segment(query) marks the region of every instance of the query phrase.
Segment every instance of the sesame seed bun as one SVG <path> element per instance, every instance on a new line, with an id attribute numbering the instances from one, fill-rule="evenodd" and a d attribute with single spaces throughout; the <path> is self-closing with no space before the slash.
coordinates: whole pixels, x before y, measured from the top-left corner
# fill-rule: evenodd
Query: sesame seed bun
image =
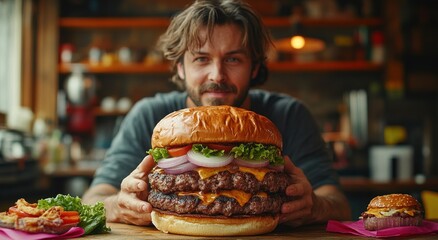
<path id="1" fill-rule="evenodd" d="M 390 194 L 386 195 L 378 196 L 372 199 L 369 204 L 367 209 L 376 208 L 403 208 L 403 207 L 416 209 L 420 209 L 420 205 L 418 201 L 413 197 L 411 195 L 405 194 Z"/>

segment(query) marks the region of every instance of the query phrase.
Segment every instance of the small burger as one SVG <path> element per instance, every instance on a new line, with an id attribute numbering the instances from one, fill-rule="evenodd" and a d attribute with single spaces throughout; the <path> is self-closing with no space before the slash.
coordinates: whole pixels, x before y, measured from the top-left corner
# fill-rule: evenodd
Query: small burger
<path id="1" fill-rule="evenodd" d="M 148 176 L 150 187 L 148 202 L 153 206 L 152 221 L 156 228 L 164 232 L 187 235 L 214 236 L 258 235 L 274 230 L 277 226 L 282 203 L 289 200 L 284 193 L 286 188 L 291 182 L 290 176 L 283 171 L 284 161 L 281 154 L 282 146 L 282 137 L 275 125 L 265 117 L 244 109 L 226 106 L 205 106 L 179 110 L 168 115 L 157 124 L 152 135 L 152 149 L 147 152 L 153 157 L 157 164 Z"/>
<path id="2" fill-rule="evenodd" d="M 410 195 L 406 194 L 390 194 L 388 195 L 378 196 L 372 199 L 369 204 L 366 211 L 361 214 L 364 224 L 364 228 L 368 230 L 379 230 L 387 228 L 403 226 L 417 226 L 421 225 L 423 217 L 422 216 L 422 207 L 418 201 Z"/>

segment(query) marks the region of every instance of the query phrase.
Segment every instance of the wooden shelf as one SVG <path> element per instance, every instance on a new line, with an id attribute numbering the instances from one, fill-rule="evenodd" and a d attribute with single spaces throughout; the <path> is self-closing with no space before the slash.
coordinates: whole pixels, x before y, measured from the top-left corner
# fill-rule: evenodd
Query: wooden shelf
<path id="1" fill-rule="evenodd" d="M 340 180 L 341 185 L 344 191 L 352 193 L 387 193 L 389 192 L 394 193 L 398 192 L 403 193 L 407 193 L 416 191 L 429 190 L 438 191 L 438 179 L 434 178 L 428 179 L 423 183 L 417 183 L 413 180 L 382 182 L 378 182 L 371 180 L 367 178 L 359 177 L 341 177 Z"/>
<path id="2" fill-rule="evenodd" d="M 122 111 L 116 110 L 110 111 L 106 111 L 99 107 L 96 107 L 93 111 L 94 116 L 98 117 L 100 116 L 104 117 L 105 116 L 121 116 L 126 115 L 128 111 Z"/>
<path id="3" fill-rule="evenodd" d="M 59 26 L 62 28 L 125 28 L 129 27 L 136 28 L 164 28 L 168 26 L 170 22 L 170 18 L 160 17 L 147 17 L 125 18 L 120 17 L 118 18 L 67 18 L 59 18 Z M 346 27 L 351 26 L 378 26 L 382 25 L 382 20 L 378 18 L 345 18 L 323 19 L 304 18 L 299 21 L 303 26 L 324 27 L 337 27 L 342 26 Z M 267 27 L 290 27 L 292 24 L 291 18 L 287 17 L 267 17 L 262 19 Z"/>
<path id="4" fill-rule="evenodd" d="M 311 62 L 307 63 L 287 62 L 274 62 L 268 63 L 269 70 L 273 72 L 309 72 L 322 71 L 326 72 L 345 71 L 379 71 L 383 69 L 383 65 L 362 61 L 330 61 L 325 62 Z M 101 65 L 96 65 L 84 64 L 87 72 L 91 73 L 114 74 L 118 73 L 135 74 L 144 74 L 159 73 L 166 74 L 171 72 L 170 68 L 168 64 L 164 64 L 147 65 L 139 63 L 140 64 L 134 64 L 126 65 L 116 64 L 107 66 Z M 70 73 L 72 69 L 72 65 L 68 64 L 59 64 L 58 69 L 59 73 L 65 74 Z"/>
<path id="5" fill-rule="evenodd" d="M 310 71 L 308 72 L 323 71 L 329 72 L 344 71 L 379 71 L 383 69 L 383 64 L 376 64 L 364 61 L 327 61 L 325 62 L 310 62 L 306 63 L 292 62 L 276 62 L 268 63 L 268 67 L 270 71 L 275 72 L 291 72 L 298 71 L 305 72 Z"/>
<path id="6" fill-rule="evenodd" d="M 59 26 L 63 28 L 123 28 L 128 27 L 145 28 L 149 28 L 153 27 L 158 28 L 167 27 L 170 22 L 169 18 L 159 17 L 152 17 L 130 18 L 125 18 L 119 17 L 121 18 L 59 18 Z"/>
<path id="7" fill-rule="evenodd" d="M 159 64 L 149 65 L 141 63 L 125 65 L 119 64 L 107 65 L 109 66 L 103 65 L 93 65 L 84 63 L 85 68 L 87 72 L 94 73 L 106 73 L 110 74 L 119 73 L 136 74 L 136 73 L 140 74 L 149 73 L 170 73 L 170 68 L 168 64 Z M 72 70 L 72 64 L 59 64 L 58 69 L 59 73 L 70 73 Z"/>
<path id="8" fill-rule="evenodd" d="M 316 19 L 318 18 L 304 18 L 299 21 L 303 26 L 322 27 L 343 27 L 366 26 L 379 26 L 383 24 L 382 20 L 378 18 L 322 18 Z M 264 18 L 263 20 L 266 26 L 271 27 L 289 27 L 293 24 L 291 18 L 287 17 L 272 17 L 270 18 Z"/>

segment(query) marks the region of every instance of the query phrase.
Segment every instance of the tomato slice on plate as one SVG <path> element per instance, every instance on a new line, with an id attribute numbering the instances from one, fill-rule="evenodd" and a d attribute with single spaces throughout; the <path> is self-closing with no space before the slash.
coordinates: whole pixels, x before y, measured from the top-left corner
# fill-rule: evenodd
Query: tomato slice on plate
<path id="1" fill-rule="evenodd" d="M 78 223 L 80 220 L 79 212 L 75 211 L 62 211 L 61 214 L 61 219 L 63 220 L 63 224 L 67 224 Z"/>
<path id="2" fill-rule="evenodd" d="M 77 223 L 81 220 L 80 219 L 79 215 L 75 215 L 77 216 L 65 216 L 60 218 L 63 220 L 63 224 L 66 224 Z"/>
<path id="3" fill-rule="evenodd" d="M 192 147 L 192 145 L 187 145 L 187 146 L 171 148 L 167 149 L 171 157 L 176 157 L 181 156 L 187 154 L 187 153 Z"/>
<path id="4" fill-rule="evenodd" d="M 10 207 L 8 211 L 10 213 L 16 214 L 17 216 L 21 218 L 22 217 L 38 217 L 38 215 L 35 215 L 29 214 L 18 209 L 17 207 L 13 206 L 14 207 Z"/>
<path id="5" fill-rule="evenodd" d="M 209 148 L 215 150 L 224 150 L 226 152 L 230 152 L 234 146 L 235 145 L 231 145 L 217 144 L 210 143 L 208 144 L 204 144 Z"/>
<path id="6" fill-rule="evenodd" d="M 61 217 L 68 216 L 79 216 L 79 212 L 75 211 L 62 211 L 61 213 Z"/>

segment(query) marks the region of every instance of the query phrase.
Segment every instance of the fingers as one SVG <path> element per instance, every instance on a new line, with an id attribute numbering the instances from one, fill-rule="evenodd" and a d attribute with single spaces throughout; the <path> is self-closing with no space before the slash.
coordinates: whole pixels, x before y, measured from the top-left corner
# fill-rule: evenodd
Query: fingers
<path id="1" fill-rule="evenodd" d="M 150 213 L 152 209 L 149 203 L 143 202 L 138 202 L 134 200 L 130 200 L 130 197 L 124 193 L 120 192 L 116 195 L 112 196 L 105 199 L 106 213 L 106 217 L 108 222 L 116 222 L 132 224 L 139 225 L 151 225 L 151 218 Z M 137 211 L 140 209 L 145 209 L 145 211 Z M 146 205 L 146 207 L 142 206 Z"/>
<path id="2" fill-rule="evenodd" d="M 141 226 L 145 226 L 150 225 L 152 224 L 151 217 L 150 213 L 140 214 L 136 213 L 135 215 L 127 215 L 125 218 L 124 223 L 136 225 Z"/>
<path id="3" fill-rule="evenodd" d="M 134 195 L 129 193 L 123 193 L 121 191 L 118 200 L 118 205 L 123 208 L 125 208 L 138 212 L 149 212 L 153 209 L 149 203 L 138 198 Z"/>
<path id="4" fill-rule="evenodd" d="M 293 197 L 291 201 L 283 203 L 281 210 L 280 222 L 287 222 L 288 225 L 294 226 L 298 226 L 302 224 L 305 219 L 309 217 L 312 213 L 313 200 L 312 198 L 313 190 L 311 185 L 304 173 L 301 169 L 295 166 L 288 156 L 285 156 L 285 172 L 289 174 L 292 179 L 292 183 L 286 188 L 285 192 L 288 197 Z"/>
<path id="5" fill-rule="evenodd" d="M 133 192 L 141 192 L 147 190 L 147 185 L 146 181 L 147 175 L 153 168 L 155 164 L 151 155 L 147 155 L 132 173 L 122 181 L 121 185 L 121 189 L 122 191 Z"/>
<path id="6" fill-rule="evenodd" d="M 141 172 L 149 173 L 155 165 L 155 163 L 151 155 L 147 155 L 138 166 L 137 169 Z"/>
<path id="7" fill-rule="evenodd" d="M 139 225 L 151 225 L 151 219 L 150 214 L 152 210 L 150 203 L 146 202 L 148 195 L 148 189 L 147 176 L 151 171 L 155 165 L 152 156 L 148 155 L 141 162 L 122 182 L 120 190 L 113 201 L 115 207 L 108 211 L 111 212 L 109 220 L 111 221 Z"/>
<path id="8" fill-rule="evenodd" d="M 151 218 L 150 214 L 152 210 L 152 208 L 150 204 L 142 201 L 129 198 L 129 201 L 119 201 L 120 206 L 120 216 L 121 222 L 126 223 L 137 225 L 150 225 L 151 223 Z"/>
<path id="9" fill-rule="evenodd" d="M 129 176 L 122 180 L 121 187 L 121 191 L 126 192 L 139 192 L 143 191 L 147 189 L 147 183 L 143 180 L 135 178 L 131 176 Z"/>
<path id="10" fill-rule="evenodd" d="M 279 222 L 281 223 L 285 223 L 290 226 L 296 227 L 302 225 L 304 221 L 304 220 L 309 214 L 310 213 L 306 210 L 302 210 L 289 214 L 281 214 L 280 217 Z"/>
<path id="11" fill-rule="evenodd" d="M 152 206 L 147 202 L 143 201 L 136 197 L 136 193 L 119 192 L 117 198 L 118 218 L 120 222 L 137 225 L 151 225 L 151 219 L 150 214 L 152 210 Z"/>
<path id="12" fill-rule="evenodd" d="M 310 197 L 310 202 L 308 198 L 298 198 L 291 201 L 284 203 L 281 210 L 284 213 L 291 212 L 295 212 L 300 211 L 307 208 L 312 205 L 311 199 Z"/>
<path id="13" fill-rule="evenodd" d="M 285 171 L 290 174 L 295 175 L 304 176 L 304 175 L 301 169 L 295 166 L 290 158 L 286 155 L 285 157 L 284 155 L 285 164 L 284 162 Z"/>

